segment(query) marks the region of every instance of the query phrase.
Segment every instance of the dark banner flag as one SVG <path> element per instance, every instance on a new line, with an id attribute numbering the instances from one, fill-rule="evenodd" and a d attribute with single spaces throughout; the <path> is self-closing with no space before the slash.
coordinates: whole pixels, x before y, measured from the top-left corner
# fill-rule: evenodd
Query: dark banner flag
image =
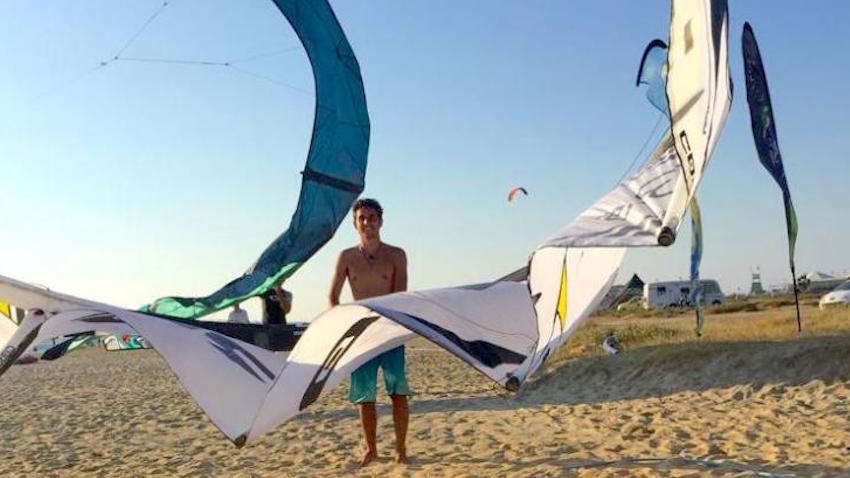
<path id="1" fill-rule="evenodd" d="M 798 330 L 801 330 L 799 306 L 794 259 L 795 246 L 798 227 L 796 214 L 793 206 L 780 152 L 767 81 L 758 46 L 751 25 L 745 22 L 742 37 L 742 44 L 746 81 L 747 97 L 750 113 L 753 136 L 760 161 L 773 177 L 782 191 L 786 215 L 786 222 L 789 245 L 789 256 L 797 313 Z"/>

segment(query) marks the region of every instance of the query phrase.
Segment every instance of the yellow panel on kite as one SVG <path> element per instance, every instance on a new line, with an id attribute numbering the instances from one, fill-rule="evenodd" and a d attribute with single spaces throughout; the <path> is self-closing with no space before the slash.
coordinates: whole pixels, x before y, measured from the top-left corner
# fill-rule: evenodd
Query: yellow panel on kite
<path id="1" fill-rule="evenodd" d="M 561 332 L 563 332 L 565 326 L 567 307 L 567 285 L 566 262 L 562 268 L 562 274 L 557 309 L 557 314 L 560 322 Z"/>
<path id="2" fill-rule="evenodd" d="M 0 313 L 8 318 L 12 319 L 11 312 L 12 312 L 10 304 L 5 302 L 0 301 Z"/>

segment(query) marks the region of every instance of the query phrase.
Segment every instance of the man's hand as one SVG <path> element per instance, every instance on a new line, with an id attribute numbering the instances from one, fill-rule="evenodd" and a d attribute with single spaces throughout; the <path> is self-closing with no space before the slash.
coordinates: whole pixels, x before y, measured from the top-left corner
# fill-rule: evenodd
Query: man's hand
<path id="1" fill-rule="evenodd" d="M 275 288 L 275 293 L 282 311 L 286 316 L 291 310 L 292 305 L 290 300 L 286 296 L 285 291 L 283 287 L 284 279 L 277 284 Z"/>

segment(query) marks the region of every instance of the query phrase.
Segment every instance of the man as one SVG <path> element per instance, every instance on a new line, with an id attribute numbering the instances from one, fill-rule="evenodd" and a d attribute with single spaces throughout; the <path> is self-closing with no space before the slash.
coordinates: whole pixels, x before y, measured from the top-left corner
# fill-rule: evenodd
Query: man
<path id="1" fill-rule="evenodd" d="M 261 297 L 263 302 L 263 323 L 268 324 L 286 324 L 286 315 L 291 311 L 292 295 L 290 292 L 283 289 L 283 280 L 274 289 L 267 292 Z"/>
<path id="2" fill-rule="evenodd" d="M 227 322 L 232 323 L 239 323 L 246 324 L 250 323 L 247 312 L 240 307 L 240 303 L 235 303 L 233 310 L 229 313 Z"/>
<path id="3" fill-rule="evenodd" d="M 401 249 L 382 242 L 380 237 L 383 209 L 375 199 L 360 199 L 353 206 L 354 225 L 360 240 L 357 246 L 342 251 L 338 258 L 330 290 L 329 301 L 332 307 L 338 305 L 343 284 L 347 278 L 354 299 L 359 300 L 407 290 L 407 264 L 405 252 Z M 377 458 L 376 437 L 377 415 L 375 405 L 378 367 L 382 368 L 386 389 L 391 398 L 396 441 L 396 463 L 407 463 L 406 442 L 409 414 L 407 397 L 410 393 L 405 371 L 404 347 L 400 346 L 375 357 L 352 373 L 349 399 L 359 406 L 360 416 L 365 438 L 367 450 L 361 461 L 363 467 Z"/>

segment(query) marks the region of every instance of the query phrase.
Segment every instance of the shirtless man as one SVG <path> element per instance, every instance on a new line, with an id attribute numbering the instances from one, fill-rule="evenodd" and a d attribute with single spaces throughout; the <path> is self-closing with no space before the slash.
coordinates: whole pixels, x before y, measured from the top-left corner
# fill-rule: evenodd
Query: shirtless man
<path id="1" fill-rule="evenodd" d="M 357 246 L 342 251 L 338 258 L 329 296 L 330 306 L 337 306 L 344 281 L 348 279 L 354 300 L 359 300 L 407 290 L 407 264 L 405 252 L 400 248 L 383 243 L 380 238 L 383 210 L 375 199 L 360 199 L 353 205 L 354 225 L 361 239 Z M 391 398 L 396 439 L 396 463 L 407 463 L 406 446 L 409 413 L 407 397 L 410 393 L 405 373 L 404 347 L 400 346 L 375 357 L 352 373 L 349 397 L 351 403 L 358 404 L 367 450 L 361 461 L 363 467 L 377 458 L 376 439 L 377 418 L 375 405 L 378 367 L 382 367 L 386 389 Z"/>

